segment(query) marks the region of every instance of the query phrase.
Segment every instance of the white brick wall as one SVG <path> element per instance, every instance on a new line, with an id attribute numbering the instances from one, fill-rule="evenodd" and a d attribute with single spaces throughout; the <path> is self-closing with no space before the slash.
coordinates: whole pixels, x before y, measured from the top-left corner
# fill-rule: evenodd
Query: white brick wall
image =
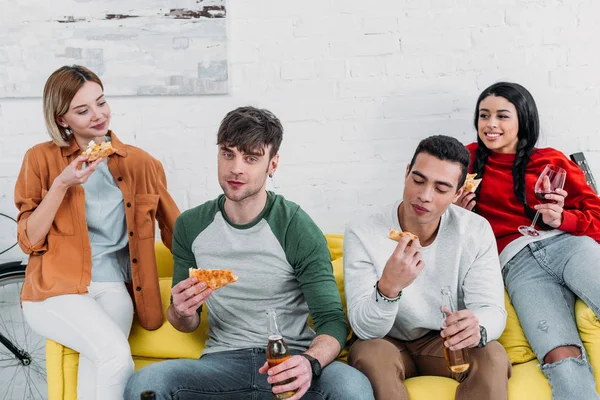
<path id="1" fill-rule="evenodd" d="M 112 128 L 126 141 L 145 149 L 164 162 L 171 191 L 182 209 L 194 206 L 221 193 L 216 180 L 216 128 L 226 112 L 245 103 L 268 108 L 281 118 L 286 129 L 281 154 L 280 170 L 275 178 L 276 190 L 303 206 L 325 232 L 342 232 L 345 223 L 357 213 L 391 202 L 401 196 L 402 174 L 419 139 L 438 132 L 452 135 L 467 143 L 476 138 L 470 121 L 478 92 L 495 81 L 505 79 L 517 81 L 529 88 L 537 99 L 542 119 L 542 146 L 555 146 L 567 154 L 585 150 L 600 180 L 600 128 L 595 119 L 599 112 L 600 62 L 597 39 L 600 35 L 600 3 L 593 0 L 505 0 L 490 2 L 475 0 L 314 0 L 297 2 L 288 0 L 230 0 L 228 4 L 228 25 L 231 90 L 228 96 L 111 98 L 111 81 L 104 82 L 114 114 Z M 15 179 L 25 149 L 45 139 L 40 100 L 0 100 L 0 212 L 16 215 L 12 198 Z M 14 227 L 0 217 L 0 249 L 14 239 Z M 0 68 L 10 68 L 10 57 L 0 57 Z M 169 134 L 169 146 L 163 143 Z"/>

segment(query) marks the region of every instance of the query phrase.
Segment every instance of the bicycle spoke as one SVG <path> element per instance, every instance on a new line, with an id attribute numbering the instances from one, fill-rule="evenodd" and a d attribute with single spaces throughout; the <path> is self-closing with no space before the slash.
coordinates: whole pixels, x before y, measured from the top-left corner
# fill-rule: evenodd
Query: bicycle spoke
<path id="1" fill-rule="evenodd" d="M 23 400 L 27 399 L 26 398 L 27 392 L 27 390 L 23 390 Z M 28 375 L 27 371 L 24 371 L 25 374 Z M 28 382 L 29 378 L 29 376 L 27 380 Z M 30 388 L 29 391 L 30 392 L 31 392 Z"/>
<path id="2" fill-rule="evenodd" d="M 29 327 L 20 307 L 19 296 L 24 279 L 24 270 L 11 270 L 6 273 L 0 265 L 0 332 L 16 347 L 28 353 L 31 358 L 31 363 L 26 366 L 6 348 L 0 344 L 0 398 L 9 400 L 21 398 L 28 399 L 47 398 L 47 378 L 45 366 L 45 338 L 38 335 Z"/>
<path id="3" fill-rule="evenodd" d="M 29 365 L 32 366 L 32 370 L 40 377 L 46 382 L 46 379 L 45 368 L 41 368 L 38 363 L 33 363 Z"/>
<path id="4" fill-rule="evenodd" d="M 45 349 L 45 339 L 44 337 L 40 337 L 38 341 L 37 341 L 35 345 L 31 345 L 26 348 L 30 349 L 28 348 L 33 348 L 35 349 L 29 352 L 31 354 L 36 352 L 40 350 L 41 349 Z"/>
<path id="5" fill-rule="evenodd" d="M 33 381 L 32 377 L 31 376 L 30 371 L 27 371 L 28 380 L 27 381 L 27 385 L 31 394 L 31 397 L 34 398 L 35 394 L 32 389 L 32 387 L 34 388 L 37 393 L 40 397 L 43 397 L 41 393 Z"/>
<path id="6" fill-rule="evenodd" d="M 15 358 L 15 357 L 10 351 L 6 350 L 0 352 L 0 357 L 6 357 Z M 4 349 L 4 347 L 0 347 L 0 350 L 3 349 Z"/>
<path id="7" fill-rule="evenodd" d="M 0 326 L 5 337 L 6 337 L 12 342 L 14 342 L 15 339 L 12 335 L 11 337 L 11 333 L 8 327 L 8 325 L 1 313 L 0 314 Z"/>
<path id="8" fill-rule="evenodd" d="M 2 330 L 6 337 L 7 336 L 14 344 L 16 341 L 17 336 L 16 333 L 14 323 L 8 323 L 2 315 L 4 313 L 0 313 L 0 321 L 3 329 Z M 5 306 L 8 310 L 8 318 L 11 318 L 10 313 L 10 308 L 11 304 L 7 303 L 7 305 Z M 10 294 L 11 293 L 6 293 L 8 291 L 6 290 L 2 291 L 7 295 L 7 298 Z M 2 298 L 5 296 L 1 296 L 0 298 Z M 8 327 L 12 328 L 12 333 L 10 328 Z"/>
<path id="9" fill-rule="evenodd" d="M 24 340 L 23 345 L 22 347 L 26 349 L 29 348 L 29 335 L 30 329 L 25 320 L 24 314 L 23 313 L 21 308 L 20 317 L 22 330 L 24 333 Z M 21 292 L 22 286 L 22 285 L 17 284 L 18 289 L 19 293 Z"/>
<path id="10" fill-rule="evenodd" d="M 17 323 L 14 323 L 17 321 L 11 321 L 14 322 L 10 324 L 13 330 L 13 337 L 14 343 L 18 343 L 17 342 L 19 335 L 17 335 L 16 327 Z"/>
<path id="11" fill-rule="evenodd" d="M 11 399 L 14 389 L 14 385 L 12 384 L 16 376 L 18 370 L 16 367 L 14 370 L 13 376 L 9 381 L 9 385 L 7 386 L 7 390 L 10 386 L 11 390 L 10 391 L 11 396 L 7 399 Z M 6 399 L 6 397 L 9 393 L 8 389 L 5 393 L 4 399 Z"/>

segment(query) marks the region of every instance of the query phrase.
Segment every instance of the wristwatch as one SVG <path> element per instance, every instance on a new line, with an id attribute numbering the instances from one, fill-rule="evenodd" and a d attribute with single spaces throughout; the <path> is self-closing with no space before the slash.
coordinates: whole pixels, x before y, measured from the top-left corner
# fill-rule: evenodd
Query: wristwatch
<path id="1" fill-rule="evenodd" d="M 486 346 L 487 342 L 487 332 L 485 328 L 486 327 L 480 326 L 480 334 L 481 338 L 479 343 L 477 347 L 480 348 Z"/>
<path id="2" fill-rule="evenodd" d="M 315 378 L 321 377 L 320 376 L 322 372 L 322 367 L 319 361 L 313 357 L 307 354 L 303 353 L 299 355 L 304 357 L 310 362 L 313 376 Z"/>

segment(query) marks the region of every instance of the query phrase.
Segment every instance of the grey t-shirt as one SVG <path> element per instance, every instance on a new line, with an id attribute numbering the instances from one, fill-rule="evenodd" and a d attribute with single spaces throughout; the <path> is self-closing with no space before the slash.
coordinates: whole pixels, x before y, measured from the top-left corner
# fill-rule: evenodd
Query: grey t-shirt
<path id="1" fill-rule="evenodd" d="M 127 230 L 123 200 L 123 196 L 108 168 L 107 161 L 103 160 L 84 184 L 86 217 L 92 253 L 92 282 L 129 282 L 131 278 Z"/>

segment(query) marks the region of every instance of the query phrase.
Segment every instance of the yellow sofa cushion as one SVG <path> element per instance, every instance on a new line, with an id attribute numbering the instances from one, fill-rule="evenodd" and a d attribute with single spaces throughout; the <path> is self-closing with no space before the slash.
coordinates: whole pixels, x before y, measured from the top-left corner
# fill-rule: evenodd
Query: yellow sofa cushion
<path id="1" fill-rule="evenodd" d="M 207 307 L 203 307 L 200 326 L 193 333 L 184 333 L 177 330 L 166 320 L 166 311 L 170 303 L 170 295 L 172 280 L 169 276 L 168 278 L 159 278 L 159 282 L 161 291 L 161 298 L 165 317 L 165 321 L 160 328 L 150 333 L 141 326 L 135 317 L 130 334 L 129 339 L 132 355 L 143 358 L 158 359 L 165 359 L 184 358 L 195 359 L 199 358 L 204 347 L 204 343 L 207 338 L 208 326 Z"/>
<path id="2" fill-rule="evenodd" d="M 552 399 L 551 388 L 546 378 L 543 374 L 539 367 L 539 363 L 536 359 L 521 364 L 513 365 L 511 378 L 508 383 L 509 400 L 548 400 Z"/>
<path id="3" fill-rule="evenodd" d="M 506 350 L 512 365 L 524 363 L 536 359 L 536 356 L 527 340 L 517 316 L 516 312 L 510 301 L 507 291 L 505 289 L 505 305 L 508 316 L 505 330 L 498 340 Z M 595 314 L 581 299 L 577 299 L 575 309 L 575 313 L 576 321 L 581 338 L 585 348 L 589 355 L 590 361 L 593 366 L 600 362 L 600 337 L 598 334 L 600 326 L 600 322 Z M 597 384 L 597 389 L 600 394 L 600 371 L 595 368 L 595 376 Z"/>
<path id="4" fill-rule="evenodd" d="M 458 382 L 452 379 L 448 378 L 429 376 L 421 376 L 407 379 L 404 383 L 410 395 L 410 399 L 424 399 L 447 400 L 454 400 L 456 388 L 458 386 Z"/>
<path id="5" fill-rule="evenodd" d="M 202 323 L 194 333 L 186 334 L 177 331 L 167 322 L 157 331 L 145 331 L 135 318 L 130 337 L 130 343 L 135 363 L 136 370 L 152 363 L 174 358 L 198 358 L 207 337 L 208 325 L 206 306 L 203 310 Z M 550 386 L 539 368 L 539 364 L 529 346 L 518 321 L 515 311 L 505 292 L 505 301 L 508 314 L 507 327 L 499 341 L 507 348 L 511 362 L 519 364 L 513 366 L 513 374 L 509 382 L 509 400 L 551 400 Z M 72 400 L 76 398 L 77 369 L 79 356 L 76 352 L 48 339 L 46 349 L 47 355 L 49 399 Z M 581 336 L 595 370 L 597 387 L 600 392 L 600 323 L 594 313 L 579 299 L 576 304 L 576 317 Z M 446 378 L 426 376 L 408 379 L 405 383 L 413 400 L 446 399 L 453 399 L 457 382 Z M 157 243 L 156 249 L 159 268 L 161 295 L 165 312 L 170 302 L 170 295 L 172 267 L 172 258 L 170 253 L 161 243 Z M 342 299 L 342 304 L 346 312 L 346 304 L 343 284 L 342 235 L 326 235 L 331 255 L 334 274 Z M 339 356 L 345 361 L 347 349 Z"/>
<path id="6" fill-rule="evenodd" d="M 347 307 L 344 290 L 343 271 L 343 258 L 338 258 L 332 262 L 333 270 L 336 281 L 337 287 L 339 291 L 341 296 L 342 306 L 347 320 Z M 337 359 L 338 361 L 347 362 L 347 358 L 349 349 L 348 343 L 338 356 Z M 350 328 L 349 321 L 347 326 L 349 327 L 347 339 L 349 341 L 352 336 L 352 332 Z"/>
<path id="7" fill-rule="evenodd" d="M 551 389 L 547 380 L 539 368 L 537 360 L 533 360 L 519 365 L 513 366 L 513 373 L 508 383 L 509 400 L 551 400 Z M 428 376 L 421 376 L 408 379 L 404 382 L 410 395 L 410 398 L 416 400 L 454 400 L 456 388 L 459 382 L 448 378 Z"/>
<path id="8" fill-rule="evenodd" d="M 522 329 L 515 310 L 510 301 L 507 291 L 505 289 L 504 293 L 505 305 L 507 312 L 507 320 L 505 329 L 501 336 L 498 340 L 505 349 L 512 364 L 521 364 L 532 360 L 536 358 L 535 354 L 531 348 Z"/>
<path id="9" fill-rule="evenodd" d="M 174 263 L 172 255 L 170 251 L 160 240 L 155 243 L 155 251 L 157 267 L 158 276 L 159 278 L 166 277 L 172 277 L 173 273 L 173 267 Z"/>
<path id="10" fill-rule="evenodd" d="M 330 253 L 331 259 L 333 261 L 338 259 L 342 257 L 343 253 L 343 235 L 339 234 L 328 234 L 325 235 Z"/>
<path id="11" fill-rule="evenodd" d="M 598 334 L 600 327 L 600 321 L 596 315 L 581 299 L 577 299 L 575 306 L 575 316 L 581 338 L 588 355 L 591 364 L 595 366 L 594 370 L 597 392 L 600 393 L 600 368 L 597 367 L 600 365 L 600 335 Z"/>

